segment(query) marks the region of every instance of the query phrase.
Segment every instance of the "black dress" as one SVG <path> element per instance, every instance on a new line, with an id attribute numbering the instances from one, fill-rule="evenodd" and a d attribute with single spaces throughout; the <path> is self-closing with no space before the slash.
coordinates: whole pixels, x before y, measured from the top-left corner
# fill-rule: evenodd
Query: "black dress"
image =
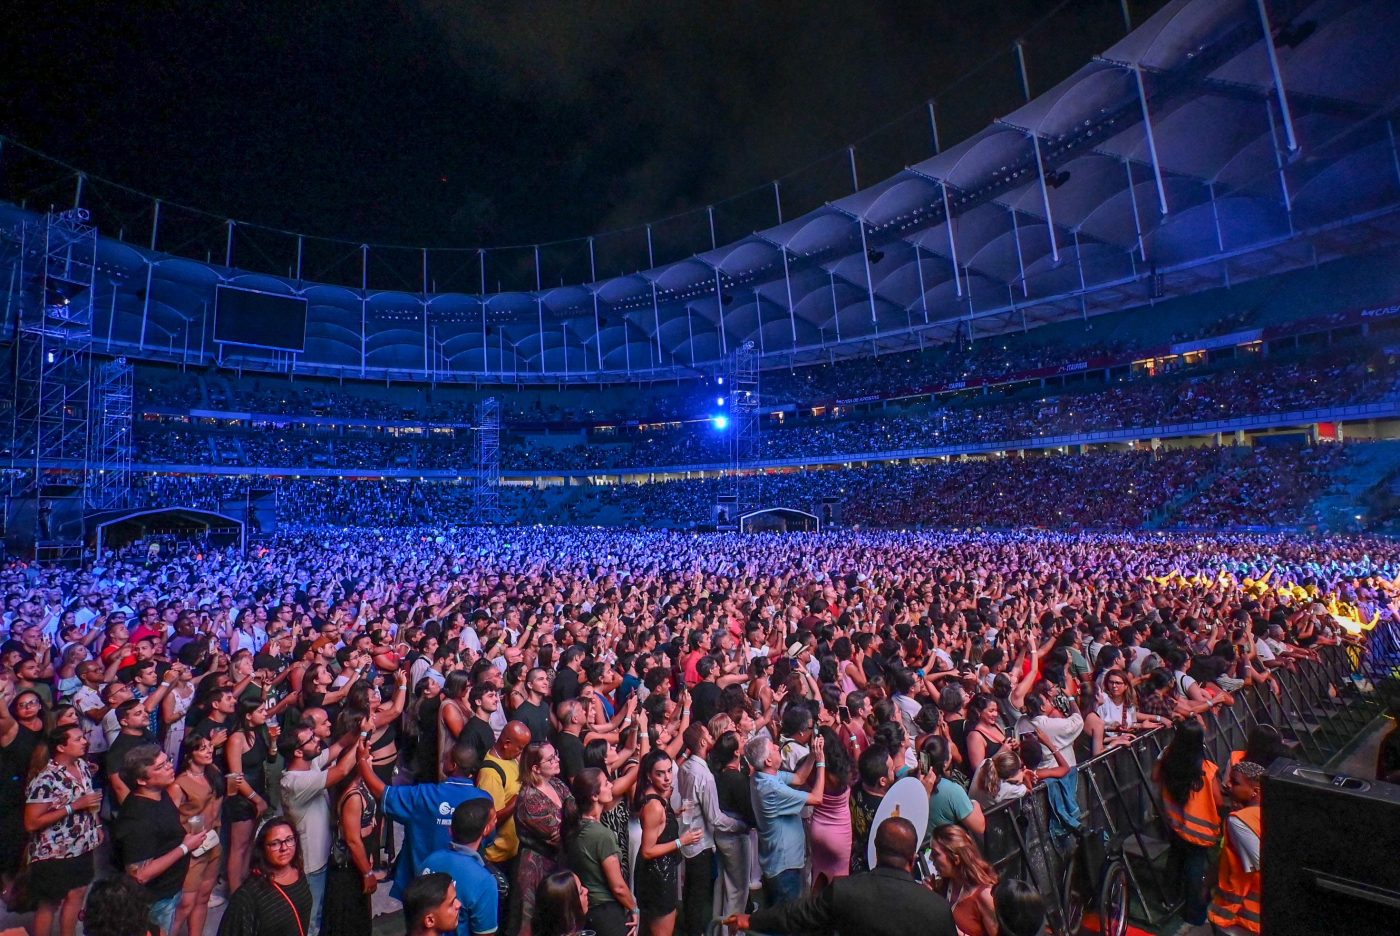
<path id="1" fill-rule="evenodd" d="M 321 932 L 338 936 L 370 936 L 372 928 L 371 895 L 363 893 L 361 873 L 348 858 L 345 864 L 338 864 L 337 853 L 341 850 L 338 845 L 333 853 L 328 867 Z M 378 804 L 360 781 L 347 790 L 338 803 L 333 820 L 336 824 L 336 837 L 338 844 L 342 836 L 340 829 L 340 808 L 349 796 L 360 796 L 362 809 L 360 831 L 366 853 L 372 861 L 378 850 Z"/>
<path id="2" fill-rule="evenodd" d="M 640 911 L 650 917 L 663 917 L 677 909 L 679 902 L 679 869 L 681 862 L 681 855 L 678 849 L 657 858 L 647 859 L 639 854 L 635 880 L 636 888 L 635 894 Z M 679 826 L 677 817 L 666 800 L 653 793 L 644 797 L 643 806 L 653 800 L 661 804 L 665 813 L 665 824 L 657 839 L 657 845 L 679 839 Z"/>
<path id="3" fill-rule="evenodd" d="M 20 724 L 14 739 L 8 747 L 0 748 L 0 873 L 11 875 L 18 871 L 26 840 L 23 824 L 23 813 L 26 787 L 30 765 L 41 734 Z"/>
<path id="4" fill-rule="evenodd" d="M 247 783 L 264 802 L 268 801 L 266 766 L 270 750 L 262 729 L 254 729 L 253 734 L 253 744 L 242 754 L 240 768 Z M 233 822 L 253 820 L 257 817 L 256 807 L 250 799 L 241 795 L 235 795 L 227 798 L 225 806 L 225 816 L 228 821 Z"/>

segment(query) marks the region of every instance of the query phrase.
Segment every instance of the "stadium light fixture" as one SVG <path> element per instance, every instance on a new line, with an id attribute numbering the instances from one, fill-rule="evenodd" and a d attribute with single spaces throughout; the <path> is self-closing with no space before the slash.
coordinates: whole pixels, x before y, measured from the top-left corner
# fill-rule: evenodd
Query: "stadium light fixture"
<path id="1" fill-rule="evenodd" d="M 718 431 L 722 431 L 726 430 L 729 424 L 728 417 L 723 415 L 717 415 L 712 417 L 712 426 Z"/>

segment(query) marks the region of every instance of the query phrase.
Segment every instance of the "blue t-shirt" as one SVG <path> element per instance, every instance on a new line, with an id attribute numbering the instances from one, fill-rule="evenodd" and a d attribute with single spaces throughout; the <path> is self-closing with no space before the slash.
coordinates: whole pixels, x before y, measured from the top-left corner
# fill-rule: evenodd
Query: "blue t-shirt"
<path id="1" fill-rule="evenodd" d="M 752 795 L 757 822 L 759 862 L 764 877 L 774 877 L 784 871 L 803 868 L 806 860 L 806 841 L 802 813 L 807 805 L 808 793 L 790 786 L 796 776 L 788 772 L 780 772 L 775 775 L 760 771 L 753 776 Z"/>
<path id="2" fill-rule="evenodd" d="M 456 883 L 457 895 L 463 907 L 456 936 L 470 936 L 496 933 L 498 925 L 499 890 L 496 879 L 485 867 L 483 860 L 476 850 L 454 844 L 447 849 L 434 852 L 427 857 L 422 868 L 422 873 L 447 872 Z"/>
<path id="3" fill-rule="evenodd" d="M 491 799 L 489 794 L 477 788 L 471 780 L 452 777 L 443 782 L 388 787 L 384 793 L 383 808 L 386 815 L 405 825 L 404 847 L 396 862 L 391 896 L 401 900 L 408 881 L 420 874 L 428 855 L 451 848 L 450 828 L 454 811 L 460 803 L 479 798 Z"/>
<path id="4" fill-rule="evenodd" d="M 943 826 L 959 824 L 973 812 L 973 804 L 966 791 L 961 785 L 947 778 L 941 778 L 930 799 L 928 827 L 924 838 L 926 843 L 935 829 Z"/>

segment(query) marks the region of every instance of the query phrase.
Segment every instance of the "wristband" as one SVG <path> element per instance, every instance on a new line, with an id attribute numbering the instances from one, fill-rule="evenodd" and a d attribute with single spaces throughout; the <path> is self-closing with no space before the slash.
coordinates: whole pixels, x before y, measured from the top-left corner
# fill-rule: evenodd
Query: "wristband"
<path id="1" fill-rule="evenodd" d="M 65 811 L 66 817 L 72 817 L 74 814 L 74 807 L 70 804 L 65 806 Z"/>
<path id="2" fill-rule="evenodd" d="M 188 856 L 190 853 L 190 849 L 186 844 L 182 842 L 179 846 L 182 856 Z"/>
<path id="3" fill-rule="evenodd" d="M 169 682 L 163 682 L 160 684 L 161 688 L 169 689 L 173 685 Z"/>
<path id="4" fill-rule="evenodd" d="M 826 763 L 823 761 L 817 761 L 814 766 L 819 769 L 823 769 L 826 767 Z"/>

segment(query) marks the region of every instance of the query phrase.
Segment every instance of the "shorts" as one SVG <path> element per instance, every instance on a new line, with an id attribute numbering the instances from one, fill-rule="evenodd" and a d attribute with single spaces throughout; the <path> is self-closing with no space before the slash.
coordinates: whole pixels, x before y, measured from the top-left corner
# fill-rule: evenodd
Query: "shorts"
<path id="1" fill-rule="evenodd" d="M 92 883 L 95 873 L 94 851 L 72 857 L 31 862 L 29 868 L 29 893 L 34 900 L 44 903 L 56 904 L 65 899 L 72 890 L 85 887 Z"/>

